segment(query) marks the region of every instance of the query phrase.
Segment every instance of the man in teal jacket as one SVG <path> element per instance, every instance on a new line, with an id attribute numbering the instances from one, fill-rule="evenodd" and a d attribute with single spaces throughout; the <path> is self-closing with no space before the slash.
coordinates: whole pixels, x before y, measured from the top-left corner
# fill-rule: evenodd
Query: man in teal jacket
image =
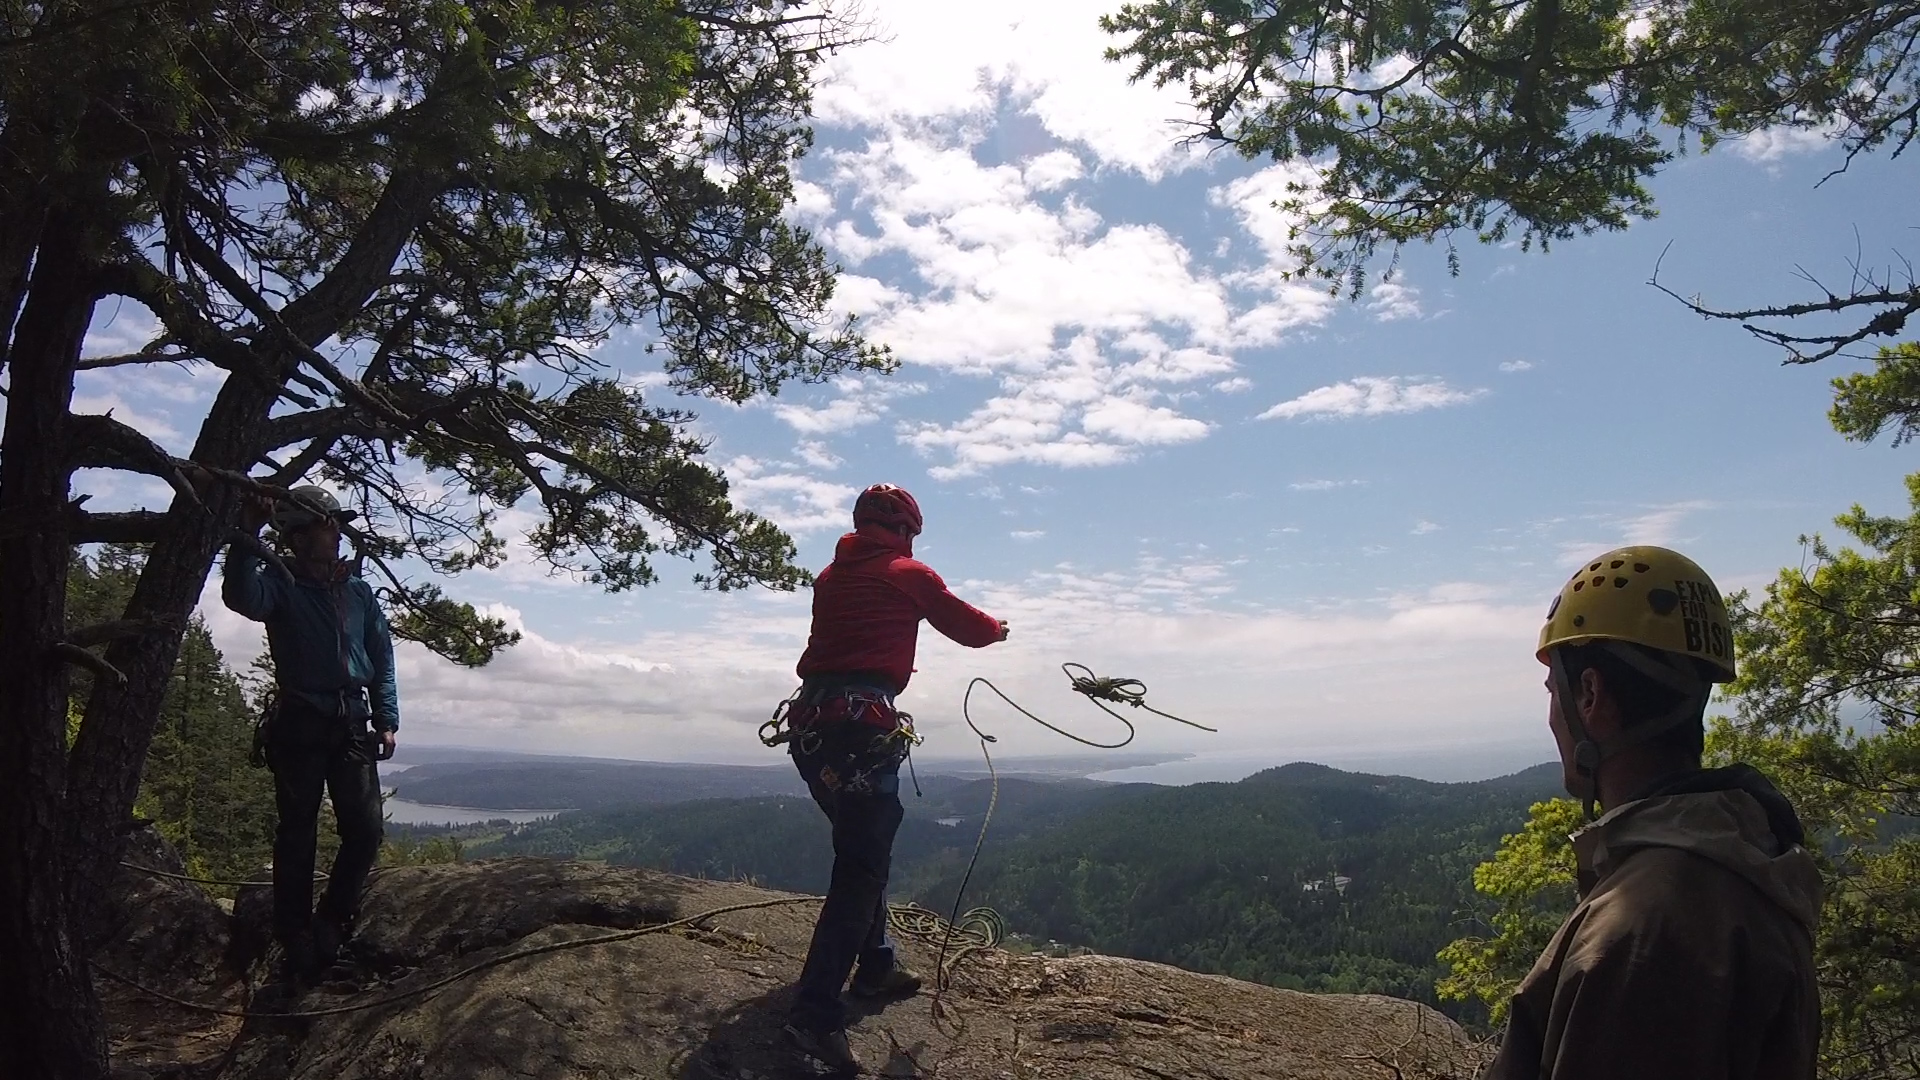
<path id="1" fill-rule="evenodd" d="M 276 684 L 276 711 L 268 722 L 264 749 L 275 779 L 278 818 L 274 852 L 274 934 L 284 950 L 289 977 L 309 982 L 333 962 L 340 946 L 351 937 L 363 886 L 383 840 L 383 817 L 376 761 L 392 755 L 399 721 L 391 631 L 371 589 L 340 557 L 341 525 L 352 518 L 324 488 L 293 488 L 294 501 L 277 504 L 264 500 L 249 509 L 247 524 L 257 533 L 270 517 L 290 555 L 291 577 L 239 543 L 229 547 L 223 578 L 223 601 L 234 612 L 266 625 Z M 341 844 L 317 912 L 311 905 L 317 822 L 323 789 L 331 795 Z"/>

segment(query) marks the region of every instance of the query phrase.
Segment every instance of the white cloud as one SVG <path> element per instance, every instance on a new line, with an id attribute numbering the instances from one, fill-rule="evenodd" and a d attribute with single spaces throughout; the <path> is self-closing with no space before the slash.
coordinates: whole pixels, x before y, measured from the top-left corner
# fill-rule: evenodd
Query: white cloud
<path id="1" fill-rule="evenodd" d="M 1788 157 L 1817 153 L 1833 143 L 1844 128 L 1838 121 L 1821 126 L 1805 127 L 1782 125 L 1762 129 L 1732 142 L 1734 152 L 1746 160 L 1764 164 L 1774 164 Z"/>
<path id="2" fill-rule="evenodd" d="M 1017 540 L 1026 541 L 1034 540 L 1042 538 L 1047 535 L 1045 530 L 1014 530 L 1009 533 L 1010 537 Z"/>
<path id="3" fill-rule="evenodd" d="M 1382 280 L 1370 290 L 1366 307 L 1377 321 L 1387 322 L 1420 317 L 1423 313 L 1419 290 L 1396 280 Z"/>
<path id="4" fill-rule="evenodd" d="M 1141 447 L 1181 443 L 1205 437 L 1210 426 L 1153 401 L 1160 391 L 1139 384 L 1134 369 L 1109 362 L 1092 339 L 1084 336 L 1069 345 L 1051 365 L 1034 374 L 1014 373 L 1001 378 L 1001 392 L 960 420 L 946 424 L 927 422 L 901 426 L 900 439 L 923 454 L 946 453 L 951 463 L 933 466 L 928 472 L 939 479 L 970 475 L 1015 462 L 1071 467 L 1110 465 L 1130 459 Z"/>
<path id="5" fill-rule="evenodd" d="M 1525 360 L 1506 361 L 1498 365 L 1499 370 L 1504 373 L 1518 373 L 1532 370 L 1535 366 L 1532 362 Z"/>
<path id="6" fill-rule="evenodd" d="M 803 533 L 843 527 L 847 524 L 857 488 L 781 469 L 750 457 L 740 456 L 721 467 L 729 482 L 730 496 L 738 505 L 754 510 L 789 532 Z"/>
<path id="7" fill-rule="evenodd" d="M 1430 521 L 1422 519 L 1418 521 L 1411 531 L 1413 535 L 1426 535 L 1440 530 L 1442 526 Z"/>
<path id="8" fill-rule="evenodd" d="M 872 19 L 876 41 L 840 53 L 829 60 L 814 99 L 816 114 L 828 125 L 875 127 L 961 121 L 989 122 L 1005 103 L 1037 122 L 1051 138 L 1084 147 L 1101 163 L 1125 168 L 1153 178 L 1203 159 L 1203 151 L 1178 145 L 1184 131 L 1172 122 L 1194 115 L 1179 89 L 1129 83 L 1127 65 L 1105 62 L 1102 53 L 1112 40 L 1098 28 L 1098 18 L 1110 10 L 1104 0 L 1060 0 L 1038 5 L 1017 0 L 982 0 L 968 7 L 966 19 L 953 19 L 951 10 L 916 0 L 872 0 L 863 13 Z"/>
<path id="9" fill-rule="evenodd" d="M 1304 417 L 1349 418 L 1413 412 L 1468 403 L 1484 394 L 1484 390 L 1459 391 L 1439 379 L 1394 377 L 1362 377 L 1318 388 L 1291 400 L 1276 405 L 1260 414 L 1259 419 L 1292 419 Z"/>
<path id="10" fill-rule="evenodd" d="M 1082 426 L 1089 434 L 1108 437 L 1118 442 L 1148 445 L 1186 442 L 1205 437 L 1210 426 L 1201 421 L 1182 416 L 1167 407 L 1147 405 L 1137 398 L 1109 398 L 1090 408 L 1083 415 Z"/>
<path id="11" fill-rule="evenodd" d="M 1313 492 L 1335 490 L 1340 488 L 1365 485 L 1366 481 L 1355 479 L 1344 479 L 1340 480 L 1326 479 L 1305 480 L 1288 484 L 1291 490 Z"/>
<path id="12" fill-rule="evenodd" d="M 1683 522 L 1697 512 L 1714 509 L 1717 504 L 1707 501 L 1691 500 L 1641 508 L 1637 513 L 1601 519 L 1601 538 L 1564 541 L 1559 546 L 1558 559 L 1570 566 L 1601 552 L 1626 545 L 1647 545 L 1679 548 L 1693 537 L 1682 529 Z"/>
<path id="13" fill-rule="evenodd" d="M 824 444 L 817 441 L 803 440 L 795 446 L 795 453 L 803 462 L 816 468 L 825 469 L 836 468 L 843 463 L 843 459 L 829 451 Z"/>
<path id="14" fill-rule="evenodd" d="M 1253 388 L 1254 384 L 1252 380 L 1245 377 L 1235 377 L 1215 384 L 1212 389 L 1222 393 L 1239 393 L 1247 391 Z"/>
<path id="15" fill-rule="evenodd" d="M 1248 265 L 1221 274 L 1198 262 L 1174 236 L 1158 225 L 1105 221 L 1066 186 L 1078 179 L 1079 157 L 1053 150 L 1018 163 L 983 165 L 974 153 L 980 131 L 881 124 L 860 148 L 824 153 L 838 204 L 851 210 L 821 232 L 827 243 L 849 263 L 900 257 L 912 269 L 861 285 L 835 302 L 863 312 L 868 332 L 909 364 L 995 379 L 997 392 L 956 420 L 925 419 L 896 425 L 902 441 L 935 460 L 934 476 L 967 475 L 1016 461 L 1074 467 L 1130 461 L 1140 447 L 1204 439 L 1211 425 L 1177 410 L 1184 386 L 1204 381 L 1236 391 L 1234 350 L 1275 343 L 1286 331 L 1326 319 L 1334 303 L 1322 290 L 1285 279 L 1270 251 L 1248 252 Z M 886 408 L 869 406 L 871 393 L 829 402 L 781 404 L 775 414 L 805 435 L 818 435 L 867 422 Z M 1268 169 L 1215 190 L 1215 200 L 1260 229 L 1283 228 L 1267 205 L 1286 173 Z"/>

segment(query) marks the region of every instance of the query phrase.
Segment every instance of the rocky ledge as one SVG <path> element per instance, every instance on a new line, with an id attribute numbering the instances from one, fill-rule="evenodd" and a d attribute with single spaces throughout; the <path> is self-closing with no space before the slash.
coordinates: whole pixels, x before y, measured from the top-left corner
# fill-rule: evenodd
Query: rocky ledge
<path id="1" fill-rule="evenodd" d="M 181 1009 L 102 974 L 119 1076 L 190 1080 L 434 1080 L 674 1078 L 757 1080 L 809 1076 L 812 1069 L 785 1050 L 779 1032 L 817 909 L 807 900 L 758 888 L 590 863 L 513 859 L 386 871 L 373 880 L 353 963 L 285 1008 L 310 1014 L 385 1001 L 373 1008 L 302 1018 L 226 1017 Z M 953 965 L 951 989 L 874 1008 L 850 1032 L 854 1048 L 873 1075 L 949 1080 L 1340 1078 L 1467 1080 L 1484 1061 L 1479 1048 L 1452 1021 L 1424 1006 L 1386 997 L 1298 993 L 1104 955 L 1050 958 L 974 949 Z M 123 883 L 125 920 L 100 966 L 176 998 L 242 1011 L 263 1008 L 265 890 L 243 892 L 232 915 L 190 884 L 130 871 Z M 685 920 L 711 910 L 761 904 L 643 934 L 492 963 L 509 954 Z M 149 837 L 128 858 L 140 865 L 179 872 L 178 861 Z M 931 973 L 935 949 L 912 939 L 903 943 L 908 963 Z M 477 966 L 477 970 L 429 992 L 408 994 Z"/>

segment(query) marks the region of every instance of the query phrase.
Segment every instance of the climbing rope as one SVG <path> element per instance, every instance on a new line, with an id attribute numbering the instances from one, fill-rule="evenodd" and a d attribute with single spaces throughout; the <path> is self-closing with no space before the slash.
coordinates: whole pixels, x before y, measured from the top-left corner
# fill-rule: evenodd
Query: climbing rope
<path id="1" fill-rule="evenodd" d="M 991 908 L 976 907 L 959 916 L 957 922 L 943 919 L 934 911 L 910 903 L 889 906 L 889 924 L 895 932 L 930 944 L 940 942 L 941 951 L 936 961 L 936 994 L 951 986 L 951 972 L 969 955 L 998 947 L 1004 939 L 1006 930 L 1003 918 Z M 960 947 L 947 954 L 948 945 L 956 939 Z"/>
<path id="2" fill-rule="evenodd" d="M 941 962 L 956 929 L 983 911 L 1001 928 L 1000 917 L 986 908 L 973 908 L 963 917 L 959 913 L 968 885 L 977 865 L 1000 792 L 999 778 L 988 747 L 998 738 L 983 731 L 971 717 L 970 702 L 973 689 L 982 684 L 1027 718 L 1078 743 L 1101 749 L 1117 749 L 1128 745 L 1138 733 L 1132 722 L 1106 706 L 1103 701 L 1129 705 L 1210 733 L 1216 730 L 1145 705 L 1146 685 L 1141 679 L 1100 677 L 1084 665 L 1069 662 L 1061 665 L 1073 691 L 1080 693 L 1128 728 L 1127 737 L 1118 743 L 1102 743 L 1087 739 L 1052 724 L 1029 711 L 984 677 L 973 678 L 963 696 L 963 719 L 978 738 L 992 784 L 989 804 L 976 839 L 976 844 L 956 895 L 941 946 Z M 938 1012 L 940 994 L 947 990 L 945 970 L 937 965 L 935 1007 Z"/>
<path id="3" fill-rule="evenodd" d="M 315 1010 L 291 1011 L 257 1011 L 231 1008 L 188 1000 L 145 985 L 92 960 L 91 966 L 107 978 L 154 998 L 194 1012 L 247 1019 L 315 1019 L 372 1010 L 427 995 L 486 970 L 518 960 L 590 946 L 615 943 L 684 927 L 724 914 L 796 904 L 820 902 L 825 897 L 809 895 L 782 897 L 719 907 L 667 923 L 524 948 L 479 961 L 442 978 L 371 1001 Z M 969 954 L 998 946 L 1004 936 L 1004 924 L 992 910 L 978 907 L 966 913 L 958 929 L 939 918 L 938 914 L 911 904 L 890 906 L 889 924 L 902 935 L 931 943 L 937 937 L 944 942 L 957 936 L 963 945 L 950 962 L 942 958 L 941 972 L 948 972 Z M 162 872 L 160 876 L 181 877 Z"/>
<path id="4" fill-rule="evenodd" d="M 1104 712 L 1120 721 L 1127 730 L 1127 737 L 1116 743 L 1097 742 L 1052 724 L 1029 711 L 984 677 L 976 677 L 969 684 L 963 698 L 963 715 L 976 734 L 989 741 L 997 741 L 983 734 L 970 718 L 970 699 L 975 687 L 983 685 L 1024 716 L 1046 728 L 1083 745 L 1101 749 L 1120 749 L 1131 743 L 1137 735 L 1136 727 L 1128 718 L 1108 707 L 1104 702 L 1128 705 L 1203 731 L 1218 732 L 1216 729 L 1156 709 L 1145 702 L 1147 688 L 1143 681 L 1130 678 L 1101 678 L 1084 665 L 1068 662 L 1060 666 L 1070 681 L 1070 689 L 1085 696 Z"/>
<path id="5" fill-rule="evenodd" d="M 821 901 L 819 896 L 791 896 L 719 907 L 674 921 L 628 930 L 524 948 L 480 961 L 442 978 L 371 1001 L 316 1010 L 258 1012 L 212 1005 L 183 999 L 149 987 L 93 961 L 91 966 L 108 978 L 153 997 L 196 1012 L 247 1019 L 314 1019 L 371 1010 L 430 994 L 485 970 L 518 960 L 579 948 L 620 942 L 684 927 L 717 916 L 741 911 Z"/>
<path id="6" fill-rule="evenodd" d="M 196 884 L 229 887 L 270 887 L 275 883 L 270 880 L 236 880 L 200 877 L 176 873 L 146 866 L 123 860 L 120 866 L 155 877 Z M 314 884 L 329 881 L 329 874 L 316 871 L 313 878 Z M 383 868 L 373 868 L 368 875 L 374 873 Z"/>

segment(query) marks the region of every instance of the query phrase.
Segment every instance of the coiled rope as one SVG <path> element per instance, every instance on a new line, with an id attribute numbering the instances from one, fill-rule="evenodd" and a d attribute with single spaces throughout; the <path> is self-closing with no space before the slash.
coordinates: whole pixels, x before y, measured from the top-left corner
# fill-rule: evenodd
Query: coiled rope
<path id="1" fill-rule="evenodd" d="M 977 676 L 970 682 L 963 697 L 963 718 L 978 739 L 992 782 L 990 802 L 976 839 L 976 844 L 956 895 L 936 966 L 935 1011 L 939 1010 L 939 996 L 948 988 L 944 958 L 956 928 L 972 919 L 976 913 L 984 912 L 1003 930 L 1000 917 L 988 908 L 974 907 L 963 917 L 959 914 L 968 885 L 977 865 L 1000 793 L 1000 781 L 987 744 L 997 742 L 997 737 L 983 731 L 971 716 L 970 703 L 975 686 L 985 686 L 1018 712 L 1042 726 L 1076 742 L 1100 749 L 1119 749 L 1131 743 L 1138 731 L 1126 717 L 1107 707 L 1104 700 L 1132 706 L 1200 730 L 1218 732 L 1214 729 L 1153 708 L 1145 703 L 1147 688 L 1143 681 L 1130 678 L 1101 678 L 1084 665 L 1069 662 L 1061 665 L 1073 691 L 1083 695 L 1127 728 L 1127 737 L 1117 743 L 1102 743 L 1087 739 L 1052 724 L 1024 708 L 986 678 Z"/>
<path id="2" fill-rule="evenodd" d="M 1215 729 L 1151 707 L 1145 703 L 1147 688 L 1143 681 L 1131 678 L 1101 678 L 1084 665 L 1068 662 L 1060 666 L 1070 681 L 1070 689 L 1085 696 L 1100 709 L 1121 722 L 1127 729 L 1127 738 L 1115 743 L 1104 743 L 1085 738 L 1052 724 L 1029 711 L 984 677 L 976 677 L 969 684 L 963 700 L 963 715 L 976 734 L 989 741 L 997 741 L 983 733 L 971 720 L 969 710 L 971 694 L 977 686 L 985 686 L 1022 715 L 1048 729 L 1081 744 L 1100 749 L 1120 749 L 1131 743 L 1137 735 L 1136 727 L 1128 718 L 1108 707 L 1104 702 L 1128 705 L 1200 730 L 1217 733 Z"/>

